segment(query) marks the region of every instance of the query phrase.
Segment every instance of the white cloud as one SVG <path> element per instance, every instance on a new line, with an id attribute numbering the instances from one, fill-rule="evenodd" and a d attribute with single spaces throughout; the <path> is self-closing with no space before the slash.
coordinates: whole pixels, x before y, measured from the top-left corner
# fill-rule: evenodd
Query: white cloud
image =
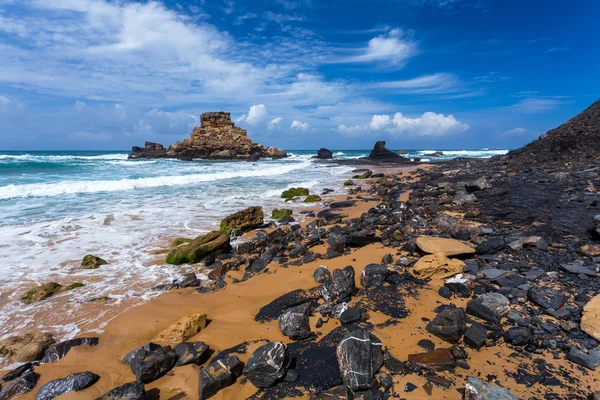
<path id="1" fill-rule="evenodd" d="M 510 108 L 518 112 L 527 113 L 536 113 L 549 111 L 554 109 L 565 102 L 558 99 L 552 98 L 524 98 L 517 103 L 509 107 Z"/>
<path id="2" fill-rule="evenodd" d="M 231 0 L 226 0 L 224 1 L 225 5 L 222 7 L 222 11 L 227 14 L 230 14 L 234 12 L 235 10 L 235 2 Z"/>
<path id="3" fill-rule="evenodd" d="M 447 116 L 430 112 L 426 112 L 422 116 L 415 118 L 410 118 L 406 117 L 401 113 L 396 113 L 392 118 L 388 115 L 374 115 L 369 124 L 364 127 L 363 130 L 382 131 L 390 133 L 404 134 L 422 136 L 438 136 L 465 131 L 469 129 L 469 125 L 459 121 L 452 115 Z M 355 127 L 351 129 L 356 129 L 359 127 Z"/>
<path id="4" fill-rule="evenodd" d="M 267 113 L 267 107 L 263 104 L 257 104 L 259 105 L 254 105 L 250 107 L 249 111 L 245 120 L 248 124 L 255 125 L 260 122 L 266 117 Z"/>
<path id="5" fill-rule="evenodd" d="M 11 101 L 6 96 L 0 95 L 0 105 L 4 105 L 10 103 Z"/>
<path id="6" fill-rule="evenodd" d="M 269 11 L 264 14 L 264 18 L 270 21 L 272 21 L 280 24 L 284 22 L 303 21 L 304 17 L 299 15 L 295 15 L 276 13 Z"/>
<path id="7" fill-rule="evenodd" d="M 247 13 L 242 15 L 237 16 L 235 21 L 234 24 L 235 25 L 239 25 L 243 24 L 246 20 L 258 18 L 256 13 Z"/>
<path id="8" fill-rule="evenodd" d="M 299 122 L 301 121 L 294 120 L 291 125 L 291 129 L 301 131 L 307 131 L 310 127 L 310 125 L 309 124 L 305 122 L 306 123 Z"/>
<path id="9" fill-rule="evenodd" d="M 392 121 L 389 116 L 390 115 L 374 115 L 369 125 L 369 128 L 373 130 L 381 130 L 388 127 L 390 124 L 391 126 Z"/>
<path id="10" fill-rule="evenodd" d="M 276 117 L 269 122 L 267 126 L 269 130 L 273 130 L 278 128 L 280 123 L 283 119 L 282 117 Z"/>
<path id="11" fill-rule="evenodd" d="M 502 135 L 507 136 L 521 135 L 529 133 L 529 130 L 526 129 L 522 127 L 515 127 L 517 128 L 507 130 L 502 132 L 496 132 Z"/>
<path id="12" fill-rule="evenodd" d="M 402 67 L 408 59 L 418 54 L 418 48 L 417 43 L 410 38 L 407 34 L 400 29 L 393 29 L 388 32 L 371 39 L 366 48 L 361 50 L 362 54 L 342 60 L 342 62 L 382 62 L 390 66 Z"/>

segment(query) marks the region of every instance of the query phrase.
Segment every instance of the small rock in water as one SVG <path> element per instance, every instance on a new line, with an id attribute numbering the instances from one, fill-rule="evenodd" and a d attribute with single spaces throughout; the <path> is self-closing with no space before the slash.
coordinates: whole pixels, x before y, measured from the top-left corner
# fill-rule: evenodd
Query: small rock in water
<path id="1" fill-rule="evenodd" d="M 134 381 L 120 386 L 113 389 L 101 396 L 95 400 L 145 400 L 145 390 L 144 383 L 140 381 Z"/>
<path id="2" fill-rule="evenodd" d="M 205 362 L 209 355 L 208 352 L 209 348 L 210 347 L 203 342 L 199 341 L 200 342 L 183 342 L 175 346 L 173 350 L 177 357 L 176 366 L 182 366 L 190 364 L 200 365 Z"/>
<path id="3" fill-rule="evenodd" d="M 201 370 L 199 378 L 199 387 L 198 396 L 199 400 L 207 399 L 215 395 L 219 390 L 232 385 L 235 381 L 242 373 L 242 365 L 240 361 L 236 356 L 231 355 L 210 364 L 208 366 Z"/>
<path id="4" fill-rule="evenodd" d="M 286 375 L 291 359 L 286 345 L 280 342 L 270 342 L 258 348 L 250 357 L 243 370 L 243 374 L 248 377 L 251 383 L 258 388 L 265 388 L 271 386 Z"/>
<path id="5" fill-rule="evenodd" d="M 51 400 L 66 393 L 73 391 L 79 391 L 88 388 L 97 382 L 100 377 L 92 372 L 87 371 L 85 372 L 71 374 L 64 378 L 51 381 L 43 385 L 39 390 L 36 397 L 36 400 Z"/>
<path id="6" fill-rule="evenodd" d="M 81 264 L 81 268 L 86 269 L 96 269 L 103 265 L 109 264 L 108 263 L 108 262 L 99 257 L 93 255 L 87 254 L 83 259 Z"/>

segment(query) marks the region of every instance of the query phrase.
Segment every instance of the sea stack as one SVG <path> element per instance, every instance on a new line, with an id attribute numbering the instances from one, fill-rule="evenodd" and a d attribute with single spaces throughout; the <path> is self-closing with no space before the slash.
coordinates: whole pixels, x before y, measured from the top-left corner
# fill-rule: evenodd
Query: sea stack
<path id="1" fill-rule="evenodd" d="M 266 148 L 248 138 L 247 131 L 236 126 L 231 120 L 230 112 L 210 112 L 200 115 L 201 125 L 194 129 L 189 139 L 174 144 L 165 150 L 163 146 L 155 143 L 147 142 L 144 148 L 133 146 L 129 159 L 146 158 L 173 158 L 189 160 L 194 158 L 227 160 L 238 159 L 256 159 L 264 157 L 273 158 L 282 158 L 287 157 L 287 153 L 273 147 Z"/>
<path id="2" fill-rule="evenodd" d="M 390 150 L 385 147 L 386 141 L 378 141 L 375 145 L 368 158 L 369 159 L 379 161 L 385 161 L 400 162 L 404 161 L 410 164 L 410 160 L 409 160 Z"/>

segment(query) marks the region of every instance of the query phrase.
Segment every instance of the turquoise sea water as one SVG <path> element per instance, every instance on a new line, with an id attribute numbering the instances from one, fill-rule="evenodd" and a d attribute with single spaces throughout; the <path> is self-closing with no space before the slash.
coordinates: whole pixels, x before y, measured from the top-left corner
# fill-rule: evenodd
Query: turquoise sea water
<path id="1" fill-rule="evenodd" d="M 0 152 L 0 321 L 0 337 L 26 331 L 34 324 L 36 329 L 47 329 L 62 337 L 72 336 L 101 320 L 106 320 L 114 316 L 116 311 L 145 301 L 158 294 L 148 289 L 154 285 L 168 282 L 188 271 L 189 267 L 174 267 L 163 264 L 164 254 L 155 254 L 174 237 L 194 237 L 215 228 L 223 216 L 251 205 L 262 205 L 269 216 L 272 209 L 283 205 L 280 195 L 283 190 L 295 186 L 309 187 L 315 194 L 327 187 L 340 190 L 337 182 L 343 180 L 353 168 L 346 166 L 316 162 L 310 158 L 317 151 L 290 151 L 290 157 L 283 160 L 263 160 L 255 163 L 229 161 L 127 160 L 127 152 L 64 151 L 60 152 Z M 83 282 L 86 286 L 75 291 L 60 294 L 38 304 L 24 306 L 18 298 L 27 288 L 52 281 L 64 284 Z M 431 161 L 461 156 L 486 157 L 507 152 L 505 150 L 446 151 L 444 156 Z M 78 263 L 89 253 L 105 258 L 110 263 L 96 270 L 81 270 Z M 366 151 L 334 151 L 335 156 L 341 159 L 368 156 Z M 107 302 L 91 308 L 89 299 L 102 296 L 109 297 Z M 435 150 L 408 151 L 407 157 L 421 157 Z M 57 325 L 56 318 L 46 321 L 45 314 L 61 314 L 61 323 Z M 294 204 L 295 209 L 304 208 L 305 204 Z"/>

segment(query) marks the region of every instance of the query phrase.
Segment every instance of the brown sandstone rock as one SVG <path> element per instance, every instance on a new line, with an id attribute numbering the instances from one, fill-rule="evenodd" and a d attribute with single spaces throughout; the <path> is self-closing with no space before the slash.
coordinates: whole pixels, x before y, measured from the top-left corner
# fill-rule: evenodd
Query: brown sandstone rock
<path id="1" fill-rule="evenodd" d="M 460 260 L 454 259 L 450 259 L 442 253 L 435 253 L 437 254 L 428 255 L 421 258 L 414 265 L 412 272 L 417 278 L 430 278 L 434 277 L 439 278 L 447 278 L 462 272 L 465 264 Z"/>
<path id="2" fill-rule="evenodd" d="M 181 343 L 191 338 L 205 328 L 207 321 L 207 314 L 196 314 L 194 315 L 186 316 L 157 335 L 152 341 L 153 342 Z"/>
<path id="3" fill-rule="evenodd" d="M 416 239 L 416 242 L 419 248 L 426 253 L 432 254 L 437 253 L 442 253 L 446 256 L 469 254 L 475 254 L 475 249 L 458 240 L 446 238 L 440 238 L 428 236 L 421 236 Z"/>
<path id="4" fill-rule="evenodd" d="M 53 336 L 49 333 L 36 332 L 34 333 L 30 333 L 20 336 L 12 336 L 5 339 L 0 342 L 0 356 L 16 362 L 26 362 L 40 360 L 43 356 L 46 349 L 51 345 L 55 343 Z"/>
<path id="5" fill-rule="evenodd" d="M 600 341 L 600 295 L 596 295 L 585 305 L 583 310 L 583 314 L 580 325 L 582 331 L 583 331 L 595 339 Z"/>

